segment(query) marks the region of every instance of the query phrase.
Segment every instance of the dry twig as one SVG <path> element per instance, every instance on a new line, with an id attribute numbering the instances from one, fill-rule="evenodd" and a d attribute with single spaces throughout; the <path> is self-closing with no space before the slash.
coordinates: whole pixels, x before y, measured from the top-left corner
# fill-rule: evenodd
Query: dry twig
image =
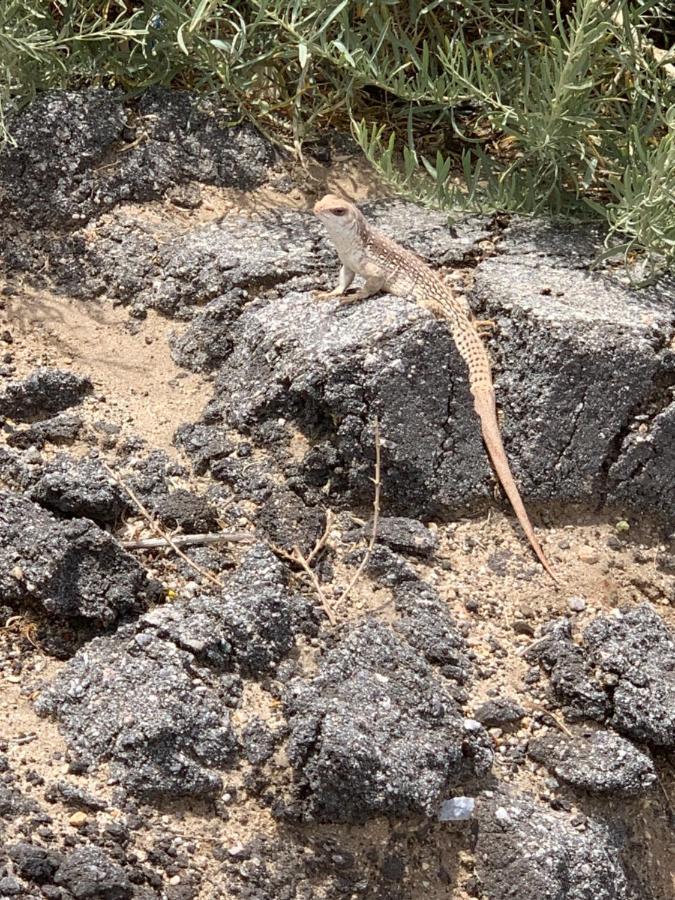
<path id="1" fill-rule="evenodd" d="M 166 546 L 194 546 L 224 542 L 237 543 L 252 543 L 256 541 L 252 535 L 246 532 L 232 532 L 225 531 L 216 533 L 185 535 L 176 535 L 172 537 L 170 542 L 168 538 L 159 538 L 123 541 L 120 542 L 122 547 L 127 550 L 148 549 L 154 549 Z"/>
<path id="2" fill-rule="evenodd" d="M 375 475 L 373 482 L 375 487 L 373 505 L 372 530 L 369 542 L 362 560 L 357 570 L 345 590 L 339 598 L 340 602 L 344 602 L 358 581 L 367 565 L 372 553 L 377 536 L 377 529 L 379 521 L 381 482 L 381 451 L 379 421 L 375 416 L 374 427 L 375 459 Z"/>
<path id="3" fill-rule="evenodd" d="M 205 569 L 186 556 L 174 540 L 161 527 L 151 515 L 134 492 L 102 459 L 101 464 L 110 477 L 125 491 L 156 534 L 165 541 L 167 545 L 195 571 L 215 585 L 222 588 L 224 583 L 211 572 Z"/>

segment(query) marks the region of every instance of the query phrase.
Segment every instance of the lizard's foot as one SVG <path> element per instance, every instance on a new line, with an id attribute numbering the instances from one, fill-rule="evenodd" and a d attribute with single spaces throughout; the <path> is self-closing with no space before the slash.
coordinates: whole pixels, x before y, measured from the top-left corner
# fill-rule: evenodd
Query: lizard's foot
<path id="1" fill-rule="evenodd" d="M 343 293 L 338 289 L 334 289 L 329 291 L 321 291 L 317 290 L 312 292 L 313 298 L 319 300 L 326 300 L 334 298 L 339 296 Z"/>
<path id="2" fill-rule="evenodd" d="M 341 296 L 339 300 L 339 305 L 349 305 L 367 298 L 372 294 L 364 290 L 360 290 L 352 293 Z"/>
<path id="3" fill-rule="evenodd" d="M 487 336 L 493 332 L 497 327 L 497 323 L 492 320 L 474 320 L 474 324 L 477 330 L 481 336 Z"/>

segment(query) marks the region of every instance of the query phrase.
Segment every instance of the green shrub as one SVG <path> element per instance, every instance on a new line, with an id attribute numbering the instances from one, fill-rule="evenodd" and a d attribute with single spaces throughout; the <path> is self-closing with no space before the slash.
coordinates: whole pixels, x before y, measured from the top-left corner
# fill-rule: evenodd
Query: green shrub
<path id="1" fill-rule="evenodd" d="M 95 84 L 135 91 L 156 83 L 217 92 L 278 142 L 297 153 L 327 128 L 351 129 L 364 152 L 388 182 L 419 201 L 446 209 L 497 210 L 602 218 L 609 224 L 608 248 L 631 259 L 642 253 L 655 269 L 675 259 L 675 57 L 662 54 L 675 40 L 668 32 L 667 3 L 620 0 L 427 0 L 344 0 L 327 4 L 318 0 L 252 0 L 228 3 L 217 0 L 135 2 L 131 0 L 6 0 L 0 6 L 0 110 L 45 88 Z"/>

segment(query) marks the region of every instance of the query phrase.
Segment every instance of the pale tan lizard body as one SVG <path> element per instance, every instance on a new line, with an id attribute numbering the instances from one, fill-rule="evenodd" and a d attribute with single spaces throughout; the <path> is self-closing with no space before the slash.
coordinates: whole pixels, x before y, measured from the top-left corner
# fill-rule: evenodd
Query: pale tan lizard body
<path id="1" fill-rule="evenodd" d="M 397 296 L 414 298 L 419 304 L 447 322 L 458 350 L 468 367 L 470 388 L 474 398 L 474 406 L 481 422 L 483 438 L 496 473 L 523 529 L 536 555 L 549 575 L 554 579 L 553 573 L 534 531 L 512 475 L 499 430 L 490 362 L 487 351 L 472 319 L 467 305 L 456 298 L 450 289 L 430 267 L 414 254 L 402 247 L 370 225 L 358 209 L 343 199 L 329 194 L 316 203 L 314 211 L 326 227 L 342 264 L 338 286 L 323 296 L 344 295 L 357 273 L 366 281 L 363 289 L 341 299 L 345 303 L 352 303 L 384 290 Z"/>

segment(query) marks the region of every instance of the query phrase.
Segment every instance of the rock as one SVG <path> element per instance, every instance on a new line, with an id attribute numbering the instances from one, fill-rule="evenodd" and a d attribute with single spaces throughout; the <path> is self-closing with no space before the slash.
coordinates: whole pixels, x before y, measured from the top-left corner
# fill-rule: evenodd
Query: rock
<path id="1" fill-rule="evenodd" d="M 520 489 L 533 501 L 592 502 L 608 493 L 610 502 L 636 501 L 639 508 L 674 524 L 671 442 L 655 419 L 650 447 L 636 453 L 622 438 L 632 424 L 635 411 L 649 406 L 661 382 L 672 378 L 672 365 L 667 348 L 671 329 L 664 318 L 674 299 L 673 283 L 667 280 L 650 290 L 628 288 L 606 272 L 591 271 L 590 264 L 603 239 L 599 232 L 572 226 L 560 226 L 538 221 L 516 220 L 505 230 L 498 254 L 482 261 L 476 269 L 472 301 L 486 317 L 498 320 L 499 330 L 492 343 L 498 373 L 497 394 L 500 407 L 504 410 L 504 437 L 510 457 L 521 468 L 516 474 Z M 649 499 L 640 499 L 630 487 L 630 477 L 639 470 L 641 452 L 648 467 L 643 480 Z"/>
<path id="2" fill-rule="evenodd" d="M 467 731 L 460 711 L 434 672 L 415 650 L 398 639 L 388 628 L 375 622 L 349 628 L 336 648 L 328 652 L 320 664 L 318 675 L 314 679 L 292 681 L 284 700 L 291 730 L 286 753 L 294 771 L 294 791 L 290 814 L 306 819 L 330 822 L 361 822 L 376 815 L 403 816 L 418 813 L 435 815 L 448 787 L 488 770 L 492 760 L 480 729 Z"/>
<path id="3" fill-rule="evenodd" d="M 26 107 L 9 117 L 8 126 L 16 145 L 8 145 L 0 155 L 0 180 L 10 215 L 29 227 L 70 226 L 93 218 L 120 202 L 146 200 L 160 197 L 174 185 L 189 181 L 249 189 L 263 183 L 275 154 L 270 144 L 249 125 L 231 127 L 215 102 L 184 91 L 157 89 L 148 90 L 138 101 L 129 101 L 127 110 L 121 93 L 102 90 L 68 91 L 45 91 Z M 127 146 L 122 148 L 122 135 L 142 119 L 143 141 L 127 140 Z"/>
<path id="4" fill-rule="evenodd" d="M 518 724 L 527 713 L 525 709 L 516 701 L 506 696 L 488 700 L 475 709 L 474 718 L 487 728 L 497 727 L 504 728 Z"/>
<path id="5" fill-rule="evenodd" d="M 202 425 L 187 424 L 178 429 L 174 438 L 175 444 L 185 452 L 189 457 L 196 475 L 203 475 L 212 467 L 227 458 L 236 451 L 236 446 L 226 435 L 224 430 Z"/>
<path id="6" fill-rule="evenodd" d="M 129 502 L 124 491 L 108 474 L 96 459 L 75 459 L 61 453 L 44 468 L 40 477 L 29 491 L 29 497 L 42 506 L 55 512 L 68 516 L 89 518 L 101 525 L 111 525 L 116 523 L 124 513 L 130 510 Z"/>
<path id="7" fill-rule="evenodd" d="M 127 900 L 133 896 L 133 888 L 123 868 L 113 861 L 100 849 L 94 846 L 84 846 L 76 849 L 69 853 L 61 863 L 54 878 L 55 883 L 64 887 L 78 900 L 86 900 L 90 898 L 97 900 Z"/>
<path id="8" fill-rule="evenodd" d="M 159 797 L 206 796 L 216 794 L 223 784 L 215 770 L 232 762 L 237 746 L 225 706 L 229 703 L 230 679 L 198 666 L 193 655 L 158 637 L 151 631 L 137 634 L 134 626 L 123 626 L 112 636 L 93 639 L 72 658 L 50 686 L 43 690 L 36 702 L 37 713 L 58 719 L 73 756 L 85 767 L 109 761 L 111 774 L 131 793 L 151 801 Z"/>
<path id="9" fill-rule="evenodd" d="M 59 781 L 51 784 L 45 792 L 45 799 L 51 802 L 61 802 L 67 805 L 72 806 L 91 811 L 100 811 L 106 809 L 108 805 L 107 802 L 96 797 L 84 789 L 68 782 L 63 781 Z"/>
<path id="10" fill-rule="evenodd" d="M 263 545 L 252 548 L 219 596 L 206 596 L 155 608 L 134 625 L 121 627 L 113 636 L 96 639 L 79 651 L 37 700 L 38 713 L 58 718 L 72 752 L 86 766 L 109 760 L 112 774 L 133 794 L 148 799 L 181 796 L 213 796 L 223 787 L 218 771 L 234 762 L 238 744 L 225 707 L 238 704 L 242 685 L 231 672 L 236 666 L 255 677 L 272 672 L 277 663 L 293 649 L 297 633 L 315 630 L 307 603 L 286 590 L 284 569 L 271 552 Z"/>
<path id="11" fill-rule="evenodd" d="M 403 517 L 381 517 L 378 523 L 377 541 L 386 545 L 397 552 L 406 553 L 423 558 L 429 558 L 433 553 L 437 545 L 437 538 L 435 533 L 427 528 L 419 521 Z M 366 525 L 363 530 L 364 534 L 370 535 L 371 525 Z"/>
<path id="12" fill-rule="evenodd" d="M 17 872 L 28 881 L 40 884 L 51 882 L 61 860 L 60 854 L 31 843 L 22 842 L 9 846 L 8 851 Z"/>
<path id="13" fill-rule="evenodd" d="M 581 547 L 578 552 L 578 556 L 579 560 L 585 563 L 590 564 L 595 564 L 598 562 L 599 558 L 597 551 L 590 547 Z"/>
<path id="14" fill-rule="evenodd" d="M 418 574 L 403 557 L 393 551 L 387 546 L 375 543 L 366 566 L 366 571 L 368 575 L 382 585 L 388 587 L 394 587 L 409 582 L 417 582 L 421 579 Z M 345 558 L 345 562 L 358 566 L 361 562 L 366 552 L 365 546 L 350 553 Z"/>
<path id="15" fill-rule="evenodd" d="M 443 674 L 463 684 L 469 680 L 471 669 L 470 664 L 465 654 L 466 649 L 464 640 L 460 634 L 445 602 L 441 600 L 433 589 L 422 583 L 402 584 L 395 592 L 395 607 L 401 619 L 393 624 L 395 629 L 413 647 L 422 653 L 428 662 L 441 666 Z"/>
<path id="16" fill-rule="evenodd" d="M 305 553 L 309 553 L 322 534 L 325 523 L 325 513 L 321 508 L 307 506 L 297 494 L 282 487 L 275 487 L 263 501 L 256 517 L 256 523 L 272 543 L 289 551 L 296 545 Z"/>
<path id="17" fill-rule="evenodd" d="M 620 794 L 627 796 L 640 793 L 654 785 L 657 779 L 652 760 L 628 741 L 613 732 L 597 731 L 587 738 L 581 736 L 570 739 L 558 733 L 530 740 L 528 750 L 530 757 L 549 768 L 558 779 L 588 792 Z"/>
<path id="18" fill-rule="evenodd" d="M 638 900 L 629 887 L 621 864 L 620 847 L 607 827 L 602 823 L 586 818 L 584 831 L 577 831 L 565 814 L 553 812 L 524 795 L 510 795 L 499 791 L 492 799 L 481 799 L 477 805 L 478 837 L 475 849 L 475 868 L 484 896 L 494 900 L 586 900 Z"/>
<path id="19" fill-rule="evenodd" d="M 11 876 L 6 876 L 1 878 L 0 879 L 0 896 L 4 897 L 8 897 L 20 895 L 23 889 L 19 881 Z"/>
<path id="20" fill-rule="evenodd" d="M 37 422 L 24 429 L 12 431 L 7 437 L 7 445 L 24 449 L 33 446 L 41 449 L 47 442 L 56 445 L 63 445 L 72 444 L 78 436 L 82 427 L 83 421 L 80 416 L 69 412 L 64 412 L 45 420 Z"/>
<path id="21" fill-rule="evenodd" d="M 332 463 L 318 468 L 314 448 L 300 463 L 298 478 L 313 490 L 327 491 L 327 502 L 343 507 L 372 502 L 373 448 L 372 415 L 379 414 L 384 472 L 382 505 L 390 514 L 419 516 L 430 510 L 465 508 L 488 494 L 488 469 L 471 407 L 465 369 L 445 328 L 418 307 L 398 298 L 383 296 L 349 307 L 317 302 L 307 294 L 289 293 L 268 306 L 259 302 L 246 308 L 234 327 L 234 349 L 221 370 L 214 397 L 203 415 L 204 428 L 218 434 L 222 423 L 247 431 L 282 417 L 308 433 L 324 432 L 330 439 Z M 290 450 L 279 447 L 289 465 L 298 466 Z"/>
<path id="22" fill-rule="evenodd" d="M 109 624 L 122 615 L 144 609 L 147 597 L 157 593 L 158 586 L 147 579 L 145 571 L 133 557 L 122 549 L 115 539 L 87 519 L 59 520 L 25 498 L 0 491 L 0 594 L 4 601 L 20 609 L 25 605 L 37 603 L 51 616 L 59 618 L 83 617 L 101 624 Z"/>
<path id="23" fill-rule="evenodd" d="M 177 364 L 194 372 L 206 373 L 218 369 L 232 352 L 233 344 L 232 338 L 228 338 L 228 333 L 240 315 L 247 299 L 243 291 L 232 289 L 226 295 L 214 298 L 203 309 L 199 310 L 190 324 L 181 335 L 172 335 L 170 342 L 172 356 Z"/>
<path id="24" fill-rule="evenodd" d="M 660 749 L 672 749 L 675 745 L 675 639 L 661 618 L 647 603 L 611 616 L 600 616 L 591 623 L 584 633 L 584 643 L 591 662 L 612 686 L 611 696 L 612 700 L 610 725 L 628 737 Z"/>
<path id="25" fill-rule="evenodd" d="M 184 604 L 174 604 L 156 608 L 140 620 L 139 627 L 156 629 L 161 636 L 194 655 L 204 665 L 228 669 L 238 665 L 248 674 L 259 676 L 274 670 L 276 665 L 295 645 L 296 636 L 306 630 L 313 632 L 316 627 L 311 620 L 310 607 L 304 599 L 287 591 L 284 567 L 266 546 L 257 544 L 247 554 L 219 597 L 199 597 Z"/>
<path id="26" fill-rule="evenodd" d="M 44 419 L 81 402 L 84 397 L 92 391 L 92 384 L 89 378 L 79 376 L 70 372 L 44 368 L 39 368 L 23 380 L 8 381 L 0 394 L 0 417 L 5 417 L 20 421 L 30 421 L 36 419 Z"/>
<path id="27" fill-rule="evenodd" d="M 572 596 L 567 599 L 567 604 L 570 610 L 574 612 L 581 612 L 585 610 L 586 606 L 586 601 L 584 597 L 578 596 Z"/>
<path id="28" fill-rule="evenodd" d="M 442 822 L 455 821 L 463 821 L 471 818 L 475 808 L 475 802 L 474 798 L 468 797 L 455 797 L 443 801 L 437 816 L 438 820 Z"/>
<path id="29" fill-rule="evenodd" d="M 172 528 L 180 527 L 184 533 L 206 533 L 219 530 L 217 511 L 207 498 L 184 489 L 178 489 L 159 499 L 153 506 L 153 510 L 161 523 Z"/>
<path id="30" fill-rule="evenodd" d="M 242 733 L 242 741 L 246 757 L 252 765 L 260 765 L 267 761 L 274 753 L 278 738 L 269 728 L 262 719 L 254 717 L 247 724 Z"/>
<path id="31" fill-rule="evenodd" d="M 545 626 L 542 630 L 542 636 L 525 652 L 525 658 L 529 661 L 539 661 L 544 669 L 549 675 L 554 693 L 559 700 L 568 705 L 568 714 L 603 721 L 610 710 L 610 701 L 607 693 L 594 676 L 594 668 L 581 647 L 572 641 L 570 621 L 566 619 L 558 619 Z"/>

